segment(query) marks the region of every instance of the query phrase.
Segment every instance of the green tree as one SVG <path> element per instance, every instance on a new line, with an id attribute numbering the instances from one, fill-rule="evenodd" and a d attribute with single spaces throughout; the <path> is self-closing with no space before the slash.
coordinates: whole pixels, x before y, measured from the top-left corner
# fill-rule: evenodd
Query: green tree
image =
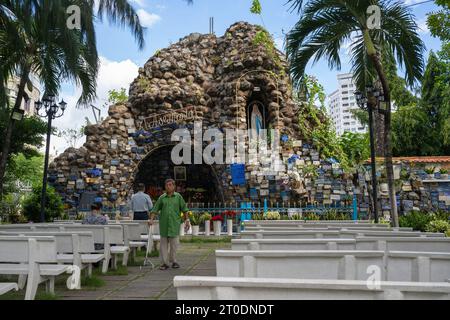
<path id="1" fill-rule="evenodd" d="M 251 13 L 260 15 L 262 12 L 262 7 L 259 0 L 253 0 L 252 2 L 252 6 L 250 10 Z"/>
<path id="2" fill-rule="evenodd" d="M 442 60 L 432 52 L 429 57 L 422 84 L 420 108 L 427 116 L 427 121 L 426 123 L 428 135 L 428 139 L 427 143 L 431 145 L 434 150 L 431 153 L 435 155 L 446 155 L 450 154 L 450 105 L 448 96 L 450 84 L 450 63 Z"/>
<path id="3" fill-rule="evenodd" d="M 47 189 L 47 193 L 45 205 L 45 212 L 46 222 L 51 222 L 55 219 L 59 218 L 64 214 L 64 209 L 63 202 L 61 198 L 57 193 L 54 188 L 49 186 Z M 41 192 L 42 187 L 34 187 L 32 194 L 23 201 L 23 215 L 30 221 L 36 222 L 40 222 L 40 214 Z"/>
<path id="4" fill-rule="evenodd" d="M 115 90 L 115 89 L 108 91 L 108 102 L 112 104 L 119 104 L 119 103 L 123 104 L 127 102 L 128 100 L 128 95 L 125 88 L 121 88 L 120 90 Z"/>
<path id="5" fill-rule="evenodd" d="M 16 72 L 20 79 L 16 99 L 13 109 L 9 110 L 11 115 L 7 128 L 3 134 L 4 140 L 0 165 L 0 194 L 2 194 L 3 179 L 10 150 L 11 139 L 15 123 L 12 118 L 13 111 L 19 109 L 24 98 L 26 99 L 25 86 L 31 86 L 29 77 L 32 72 L 39 77 L 45 88 L 45 95 L 52 95 L 57 96 L 62 83 L 67 80 L 75 83 L 81 87 L 82 91 L 78 104 L 85 105 L 91 102 L 96 96 L 96 80 L 99 62 L 96 44 L 94 23 L 96 18 L 102 20 L 105 16 L 112 22 L 122 26 L 128 26 L 137 40 L 140 50 L 144 45 L 144 30 L 140 23 L 138 16 L 128 0 L 102 0 L 96 1 L 86 0 L 4 0 L 0 6 L 0 107 L 5 109 L 7 104 L 6 83 Z M 80 29 L 68 28 L 66 9 L 72 5 L 77 5 L 82 13 L 80 19 Z"/>
<path id="6" fill-rule="evenodd" d="M 33 186 L 39 186 L 42 182 L 43 174 L 44 156 L 42 155 L 34 156 L 27 158 L 24 154 L 20 153 L 13 156 L 10 161 L 7 168 L 7 182 L 14 183 L 12 182 L 19 181 L 25 183 L 29 183 Z"/>
<path id="7" fill-rule="evenodd" d="M 84 126 L 79 129 L 70 129 L 60 130 L 57 132 L 57 136 L 64 139 L 69 146 L 73 148 L 77 147 L 77 142 L 85 135 L 84 131 L 85 127 Z"/>
<path id="8" fill-rule="evenodd" d="M 351 57 L 352 68 L 358 89 L 364 91 L 366 85 L 380 81 L 384 93 L 386 108 L 384 126 L 384 139 L 386 167 L 389 189 L 391 210 L 394 225 L 398 226 L 392 157 L 391 126 L 391 92 L 382 56 L 386 55 L 394 59 L 405 68 L 405 82 L 411 86 L 421 77 L 423 68 L 423 56 L 424 46 L 417 32 L 417 25 L 410 11 L 400 1 L 374 0 L 348 1 L 341 0 L 290 0 L 292 7 L 298 9 L 301 13 L 301 18 L 289 33 L 287 41 L 287 52 L 291 65 L 291 73 L 295 83 L 300 83 L 309 60 L 316 62 L 323 58 L 327 60 L 330 67 L 340 69 L 341 65 L 340 53 L 344 43 L 351 41 L 352 59 Z M 381 12 L 380 29 L 367 13 L 371 5 L 377 5 Z M 377 103 L 375 98 L 370 97 L 369 102 L 373 106 Z"/>
<path id="9" fill-rule="evenodd" d="M 347 157 L 349 162 L 354 166 L 361 164 L 367 160 L 370 156 L 370 145 L 369 136 L 366 132 L 366 134 L 347 132 L 343 132 L 345 133 L 340 137 L 340 145 Z"/>

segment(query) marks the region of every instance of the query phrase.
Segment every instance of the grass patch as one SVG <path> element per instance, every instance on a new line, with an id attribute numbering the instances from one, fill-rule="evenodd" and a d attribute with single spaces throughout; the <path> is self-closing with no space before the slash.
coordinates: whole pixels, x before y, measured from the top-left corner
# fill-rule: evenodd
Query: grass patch
<path id="1" fill-rule="evenodd" d="M 94 276 L 94 275 L 90 277 L 86 277 L 86 276 L 81 278 L 81 286 L 83 289 L 94 288 L 99 288 L 105 285 L 106 282 L 102 279 L 97 276 Z"/>
<path id="2" fill-rule="evenodd" d="M 140 250 L 142 251 L 138 251 L 136 255 L 137 258 L 141 257 L 145 258 L 146 254 L 146 251 L 144 250 Z M 159 257 L 159 251 L 157 250 L 153 250 L 149 255 L 149 257 Z"/>
<path id="3" fill-rule="evenodd" d="M 36 294 L 35 300 L 57 300 L 59 299 L 59 295 L 43 292 Z"/>
<path id="4" fill-rule="evenodd" d="M 97 271 L 93 272 L 93 276 L 124 276 L 128 275 L 128 272 L 127 267 L 125 267 L 121 265 L 120 264 L 116 270 L 112 269 L 109 269 L 107 273 L 101 273 L 101 271 L 99 270 L 95 270 Z"/>
<path id="5" fill-rule="evenodd" d="M 227 243 L 231 243 L 231 237 L 210 238 L 191 236 L 193 237 L 188 238 L 184 238 L 179 241 L 182 243 Z"/>

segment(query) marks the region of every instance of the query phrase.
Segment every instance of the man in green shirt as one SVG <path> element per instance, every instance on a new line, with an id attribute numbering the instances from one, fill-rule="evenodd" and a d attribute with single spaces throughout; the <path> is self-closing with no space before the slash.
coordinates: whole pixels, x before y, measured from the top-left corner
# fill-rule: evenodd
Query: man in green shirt
<path id="1" fill-rule="evenodd" d="M 172 264 L 172 268 L 178 268 L 180 267 L 176 260 L 176 253 L 179 241 L 180 226 L 182 222 L 181 212 L 184 214 L 185 225 L 185 229 L 189 231 L 190 225 L 188 217 L 188 209 L 183 198 L 179 193 L 175 192 L 175 182 L 172 178 L 165 181 L 165 187 L 166 193 L 160 197 L 151 211 L 151 217 L 148 224 L 152 226 L 155 214 L 159 214 L 159 224 L 161 240 L 160 241 L 161 270 L 166 270 L 169 268 L 169 264 Z"/>

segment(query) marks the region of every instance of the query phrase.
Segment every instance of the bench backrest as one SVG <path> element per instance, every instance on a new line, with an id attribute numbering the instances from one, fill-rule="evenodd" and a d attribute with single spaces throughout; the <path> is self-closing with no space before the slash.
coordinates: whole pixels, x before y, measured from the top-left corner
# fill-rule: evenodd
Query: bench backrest
<path id="1" fill-rule="evenodd" d="M 235 250 L 364 250 L 399 251 L 443 252 L 450 253 L 450 238 L 433 238 L 411 237 L 402 238 L 398 237 L 356 237 L 356 239 L 262 239 L 232 239 L 232 249 Z"/>
<path id="2" fill-rule="evenodd" d="M 34 262 L 41 263 L 57 263 L 57 247 L 55 238 L 51 237 L 35 237 L 31 238 L 23 236 L 0 236 L 0 263 L 27 263 L 30 261 L 30 257 L 34 256 Z"/>
<path id="3" fill-rule="evenodd" d="M 29 237 L 54 237 L 56 241 L 58 253 L 74 253 L 74 235 L 78 236 L 78 253 L 91 253 L 95 251 L 94 244 L 94 240 L 92 232 L 42 232 L 24 231 L 22 232 L 0 232 L 0 235 L 23 235 Z"/>
<path id="4" fill-rule="evenodd" d="M 309 230 L 305 231 L 244 231 L 240 233 L 241 239 L 281 239 L 279 238 L 286 239 L 300 239 L 323 238 L 340 238 L 340 231 L 326 230 L 321 231 Z"/>
<path id="5" fill-rule="evenodd" d="M 123 245 L 124 243 L 123 227 L 119 225 L 82 225 L 75 224 L 71 225 L 63 225 L 65 231 L 72 232 L 72 231 L 77 232 L 83 231 L 88 232 L 92 232 L 94 238 L 94 242 L 102 245 L 105 241 L 105 232 L 108 232 L 109 239 L 109 243 L 117 245 Z"/>
<path id="6" fill-rule="evenodd" d="M 181 276 L 175 276 L 174 281 L 174 286 L 177 290 L 178 300 L 280 300 L 406 300 L 410 299 L 417 300 L 428 299 L 426 300 L 450 299 L 450 283 L 415 283 L 393 282 L 381 282 L 380 287 L 375 289 L 367 285 L 367 281 L 338 280 L 278 279 L 236 278 Z"/>
<path id="7" fill-rule="evenodd" d="M 446 236 L 442 233 L 421 232 L 417 231 L 370 231 L 362 230 L 364 231 L 356 230 L 340 230 L 340 234 L 342 238 L 354 238 L 359 235 L 361 236 L 384 237 L 431 237 L 442 238 Z"/>
<path id="8" fill-rule="evenodd" d="M 244 229 L 247 231 L 259 231 L 257 230 L 266 231 L 287 231 L 310 230 L 336 230 L 338 231 L 343 230 L 347 230 L 375 231 L 413 231 L 413 229 L 405 227 L 399 228 L 380 228 L 360 226 L 346 226 L 342 227 L 334 226 L 325 226 L 327 225 L 317 227 L 317 226 L 311 228 L 306 225 L 281 226 L 271 226 L 273 225 L 268 226 L 262 225 L 264 226 L 249 226 Z"/>
<path id="9" fill-rule="evenodd" d="M 356 250 L 356 239 L 232 239 L 232 250 Z M 377 250 L 375 249 L 365 249 L 368 250 Z"/>

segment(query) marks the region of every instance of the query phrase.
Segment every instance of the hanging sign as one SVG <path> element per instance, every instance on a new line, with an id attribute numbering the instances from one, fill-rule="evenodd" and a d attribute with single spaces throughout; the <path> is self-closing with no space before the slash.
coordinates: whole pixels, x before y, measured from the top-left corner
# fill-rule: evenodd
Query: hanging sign
<path id="1" fill-rule="evenodd" d="M 231 164 L 231 171 L 232 181 L 233 185 L 244 185 L 246 184 L 245 171 L 245 165 L 243 164 Z"/>

